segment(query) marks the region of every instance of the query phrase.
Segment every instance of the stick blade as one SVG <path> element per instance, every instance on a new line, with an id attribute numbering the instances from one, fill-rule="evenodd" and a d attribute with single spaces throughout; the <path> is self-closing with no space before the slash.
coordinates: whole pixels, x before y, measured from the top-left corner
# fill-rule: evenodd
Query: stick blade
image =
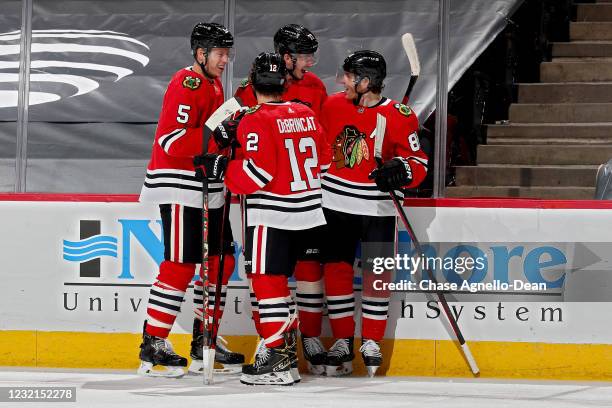
<path id="1" fill-rule="evenodd" d="M 409 61 L 411 69 L 411 76 L 419 76 L 421 67 L 414 39 L 411 33 L 404 33 L 401 38 L 402 44 Z"/>
<path id="2" fill-rule="evenodd" d="M 215 349 L 204 346 L 203 351 L 203 379 L 204 385 L 210 385 L 214 384 L 214 380 L 213 375 L 214 371 Z"/>
<path id="3" fill-rule="evenodd" d="M 386 117 L 379 113 L 377 113 L 377 119 L 375 132 L 374 151 L 374 157 L 377 159 L 382 159 L 382 149 L 384 140 L 384 136 L 386 128 Z"/>
<path id="4" fill-rule="evenodd" d="M 206 128 L 212 131 L 222 122 L 231 115 L 239 111 L 242 106 L 237 98 L 230 98 L 219 107 L 209 118 L 205 123 Z"/>
<path id="5" fill-rule="evenodd" d="M 467 361 L 470 368 L 470 369 L 474 375 L 479 375 L 480 371 L 475 359 L 474 358 L 469 348 L 466 343 L 465 343 L 461 345 L 461 346 Z"/>

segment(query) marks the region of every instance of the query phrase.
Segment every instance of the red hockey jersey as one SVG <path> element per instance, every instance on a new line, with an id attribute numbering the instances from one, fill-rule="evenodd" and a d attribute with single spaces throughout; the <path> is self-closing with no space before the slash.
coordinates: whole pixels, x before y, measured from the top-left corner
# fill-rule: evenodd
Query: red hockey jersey
<path id="1" fill-rule="evenodd" d="M 405 188 L 415 188 L 426 176 L 428 158 L 421 149 L 417 135 L 418 127 L 418 119 L 409 107 L 387 98 L 383 98 L 378 105 L 369 108 L 357 106 L 345 98 L 345 92 L 340 92 L 329 97 L 324 105 L 321 117 L 321 122 L 325 129 L 333 156 L 329 169 L 322 178 L 323 200 L 323 207 L 349 213 L 376 216 L 395 216 L 395 210 L 389 194 L 380 192 L 373 180 L 369 180 L 368 176 L 377 166 L 374 156 L 374 138 L 378 112 L 386 117 L 386 129 L 382 152 L 383 162 L 399 156 L 406 158 L 411 165 L 413 181 Z"/>
<path id="2" fill-rule="evenodd" d="M 202 182 L 196 179 L 192 158 L 202 152 L 203 134 L 204 123 L 223 102 L 223 88 L 219 79 L 210 80 L 188 68 L 180 69 L 172 78 L 165 93 L 158 123 L 150 161 L 147 168 L 145 179 L 140 196 L 140 201 L 162 204 L 173 203 L 194 207 L 202 207 Z M 223 183 L 210 183 L 209 188 L 209 208 L 221 208 L 224 201 Z M 212 136 L 209 150 L 216 150 Z"/>
<path id="3" fill-rule="evenodd" d="M 302 80 L 290 80 L 287 87 L 286 91 L 283 95 L 283 100 L 302 103 L 308 106 L 314 111 L 318 119 L 323 105 L 327 97 L 326 87 L 321 80 L 314 74 L 310 72 L 306 72 Z M 258 104 L 254 94 L 252 86 L 248 80 L 243 81 L 235 93 L 235 97 L 240 97 L 244 105 L 249 106 L 254 106 Z"/>
<path id="4" fill-rule="evenodd" d="M 302 230 L 325 224 L 321 203 L 322 196 L 320 176 L 321 164 L 329 163 L 331 159 L 322 128 L 313 111 L 303 104 L 288 102 L 258 104 L 249 110 L 240 123 L 237 132 L 237 138 L 242 147 L 243 158 L 229 162 L 225 177 L 226 186 L 234 193 L 246 195 L 244 204 L 246 212 L 246 226 L 262 225 L 285 230 Z"/>

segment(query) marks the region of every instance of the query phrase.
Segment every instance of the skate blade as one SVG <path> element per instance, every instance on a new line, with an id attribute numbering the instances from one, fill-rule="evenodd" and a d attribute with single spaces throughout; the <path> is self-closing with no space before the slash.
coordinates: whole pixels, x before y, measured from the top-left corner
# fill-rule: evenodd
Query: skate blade
<path id="1" fill-rule="evenodd" d="M 224 374 L 228 375 L 233 374 L 237 374 L 242 372 L 242 364 L 225 364 L 215 363 L 219 366 L 217 368 L 213 368 L 213 374 Z M 204 370 L 203 361 L 201 360 L 192 360 L 188 370 L 188 374 L 193 375 L 202 375 Z"/>
<path id="2" fill-rule="evenodd" d="M 314 365 L 307 361 L 307 367 L 309 372 L 313 375 L 325 375 L 325 366 L 323 365 Z"/>
<path id="3" fill-rule="evenodd" d="M 379 367 L 380 366 L 366 366 L 367 372 L 367 374 L 369 378 L 373 378 L 375 376 L 376 372 Z"/>
<path id="4" fill-rule="evenodd" d="M 325 365 L 325 375 L 329 377 L 347 376 L 352 374 L 353 369 L 352 364 L 352 360 L 341 364 L 340 366 L 335 366 Z"/>
<path id="5" fill-rule="evenodd" d="M 301 380 L 301 376 L 300 376 L 298 368 L 293 368 L 293 366 L 290 370 L 290 374 L 294 382 L 295 383 L 299 383 Z"/>
<path id="6" fill-rule="evenodd" d="M 175 366 L 154 366 L 152 363 L 148 362 L 141 361 L 141 364 L 136 373 L 142 376 L 153 377 L 178 378 L 184 377 L 185 373 L 183 367 Z"/>
<path id="7" fill-rule="evenodd" d="M 253 375 L 243 374 L 240 378 L 240 383 L 248 385 L 272 385 L 291 386 L 295 383 L 291 375 L 290 371 L 281 372 L 271 373 L 260 375 Z"/>

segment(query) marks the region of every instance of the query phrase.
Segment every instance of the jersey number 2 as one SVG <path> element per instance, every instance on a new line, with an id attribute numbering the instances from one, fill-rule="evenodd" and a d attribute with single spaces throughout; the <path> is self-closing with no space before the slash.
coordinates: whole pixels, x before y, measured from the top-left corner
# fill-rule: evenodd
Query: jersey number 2
<path id="1" fill-rule="evenodd" d="M 320 187 L 320 182 L 317 171 L 317 177 L 314 176 L 313 172 L 318 166 L 318 160 L 315 141 L 310 137 L 306 137 L 299 140 L 298 148 L 301 153 L 305 153 L 310 149 L 310 156 L 304 160 L 304 169 L 309 183 L 302 179 L 295 150 L 294 141 L 293 139 L 285 139 L 285 147 L 288 152 L 293 179 L 290 185 L 291 192 L 306 190 L 309 186 L 311 189 Z"/>

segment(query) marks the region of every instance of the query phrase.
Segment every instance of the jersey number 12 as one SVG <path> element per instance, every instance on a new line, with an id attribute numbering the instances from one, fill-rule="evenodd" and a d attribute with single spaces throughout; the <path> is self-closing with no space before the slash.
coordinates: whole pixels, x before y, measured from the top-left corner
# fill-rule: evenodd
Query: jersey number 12
<path id="1" fill-rule="evenodd" d="M 285 139 L 285 147 L 288 152 L 293 179 L 290 184 L 290 188 L 292 192 L 302 191 L 308 189 L 320 188 L 320 180 L 318 176 L 318 160 L 315 141 L 310 137 L 305 137 L 300 139 L 299 138 L 298 148 L 301 153 L 305 153 L 310 149 L 310 157 L 305 159 L 303 167 L 308 180 L 307 182 L 302 179 L 298 162 L 295 150 L 294 139 Z M 313 169 L 316 170 L 317 177 L 314 176 Z"/>

